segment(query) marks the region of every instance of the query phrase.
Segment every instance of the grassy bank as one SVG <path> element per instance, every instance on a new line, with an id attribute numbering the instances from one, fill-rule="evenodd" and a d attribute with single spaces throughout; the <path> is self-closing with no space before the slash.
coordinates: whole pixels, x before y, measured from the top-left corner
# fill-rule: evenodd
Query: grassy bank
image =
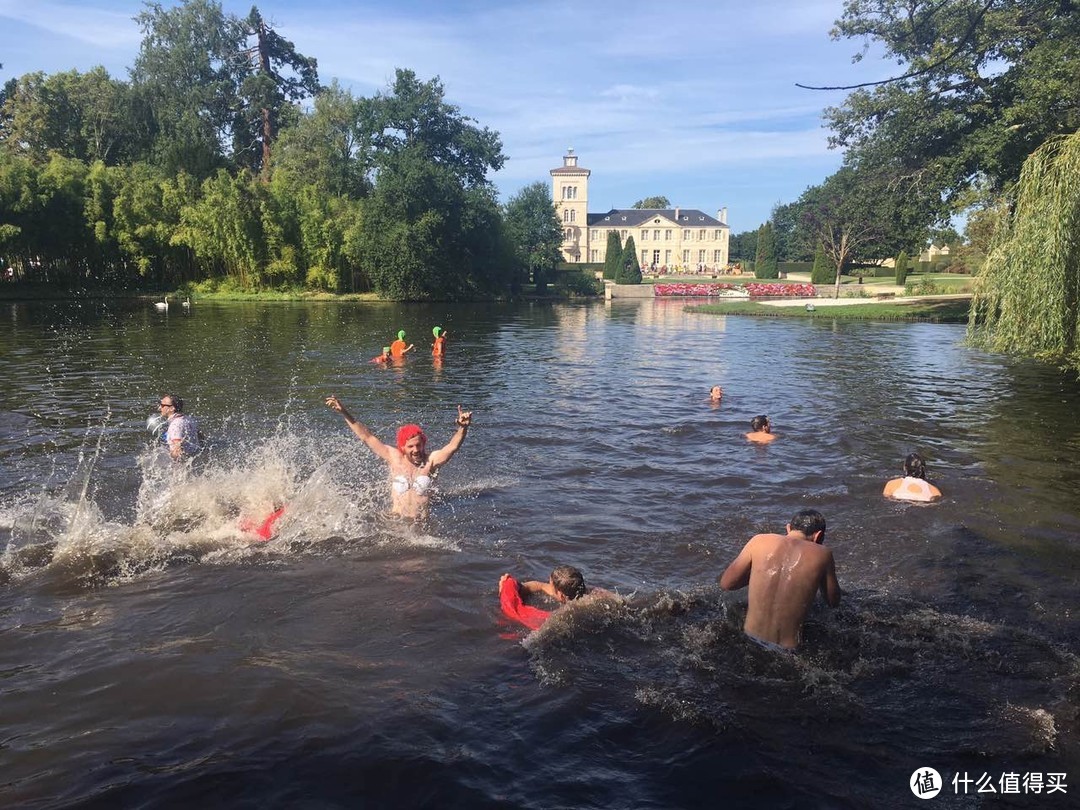
<path id="1" fill-rule="evenodd" d="M 705 314 L 730 315 L 748 315 L 772 317 L 817 318 L 821 319 L 922 321 L 949 323 L 967 323 L 970 307 L 970 300 L 961 300 L 904 302 L 898 303 L 871 303 L 842 306 L 819 306 L 812 312 L 808 312 L 804 306 L 777 307 L 751 302 L 739 302 L 693 305 L 686 307 L 689 311 Z"/>

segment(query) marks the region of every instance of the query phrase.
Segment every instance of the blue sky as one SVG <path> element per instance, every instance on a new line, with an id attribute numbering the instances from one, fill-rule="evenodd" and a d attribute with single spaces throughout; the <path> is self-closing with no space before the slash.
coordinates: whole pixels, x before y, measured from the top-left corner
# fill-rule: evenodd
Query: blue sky
<path id="1" fill-rule="evenodd" d="M 274 0 L 255 4 L 302 53 L 318 58 L 321 81 L 336 79 L 356 95 L 370 95 L 387 87 L 397 67 L 413 69 L 422 80 L 440 76 L 449 101 L 482 124 L 500 132 L 508 161 L 493 178 L 503 200 L 531 181 L 549 181 L 548 170 L 560 164 L 567 147 L 574 147 L 582 166 L 592 169 L 588 210 L 599 213 L 653 195 L 667 195 L 673 205 L 714 213 L 726 205 L 733 233 L 758 227 L 777 202 L 790 202 L 837 169 L 841 153 L 828 149 L 821 109 L 842 102 L 844 92 L 802 90 L 794 84 L 835 85 L 880 79 L 897 72 L 893 64 L 874 58 L 851 64 L 862 43 L 830 40 L 827 33 L 842 10 L 842 0 L 714 0 L 710 3 L 664 4 L 629 1 L 609 4 L 475 0 L 307 0 L 303 3 Z M 0 0 L 2 80 L 31 71 L 86 70 L 100 63 L 114 76 L 126 78 L 142 37 L 132 18 L 144 5 L 135 0 Z M 243 16 L 253 3 L 223 0 L 224 10 Z"/>

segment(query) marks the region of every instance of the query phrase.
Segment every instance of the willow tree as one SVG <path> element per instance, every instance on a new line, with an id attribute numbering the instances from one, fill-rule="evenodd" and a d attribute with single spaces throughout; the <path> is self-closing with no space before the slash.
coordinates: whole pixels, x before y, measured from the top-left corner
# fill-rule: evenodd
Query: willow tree
<path id="1" fill-rule="evenodd" d="M 1025 161 L 1014 194 L 1014 207 L 991 245 L 972 304 L 968 332 L 973 343 L 994 350 L 1032 357 L 1080 371 L 1080 184 L 1080 132 L 1048 140 Z"/>

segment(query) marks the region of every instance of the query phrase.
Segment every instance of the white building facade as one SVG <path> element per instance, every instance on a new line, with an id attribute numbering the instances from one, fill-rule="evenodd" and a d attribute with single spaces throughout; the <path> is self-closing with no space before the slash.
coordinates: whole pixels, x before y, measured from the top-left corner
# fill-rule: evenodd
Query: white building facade
<path id="1" fill-rule="evenodd" d="M 563 158 L 563 165 L 551 170 L 553 203 L 563 227 L 562 253 L 565 261 L 571 263 L 583 262 L 604 263 L 609 233 L 614 230 L 619 236 L 619 243 L 622 247 L 632 235 L 643 271 L 671 273 L 717 273 L 728 266 L 730 230 L 726 222 L 728 210 L 721 208 L 715 218 L 697 209 L 614 209 L 602 214 L 588 213 L 588 184 L 591 171 L 579 166 L 577 157 L 570 148 Z"/>

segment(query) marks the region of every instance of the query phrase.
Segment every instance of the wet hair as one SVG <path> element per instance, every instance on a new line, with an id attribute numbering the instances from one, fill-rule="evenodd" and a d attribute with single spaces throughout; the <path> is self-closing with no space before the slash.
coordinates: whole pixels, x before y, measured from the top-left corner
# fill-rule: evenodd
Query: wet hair
<path id="1" fill-rule="evenodd" d="M 917 453 L 912 452 L 905 458 L 903 468 L 906 476 L 915 478 L 926 479 L 926 465 L 924 459 Z"/>
<path id="2" fill-rule="evenodd" d="M 162 396 L 165 397 L 169 397 L 176 412 L 181 414 L 183 411 L 183 399 L 175 394 L 167 393 Z"/>
<path id="3" fill-rule="evenodd" d="M 722 398 L 724 393 L 722 387 L 717 385 L 710 388 L 710 397 Z"/>
<path id="4" fill-rule="evenodd" d="M 792 530 L 800 531 L 808 537 L 812 536 L 818 532 L 824 532 L 826 529 L 826 520 L 822 514 L 816 510 L 810 509 L 798 511 L 790 521 L 789 525 Z"/>
<path id="5" fill-rule="evenodd" d="M 569 600 L 573 600 L 585 595 L 586 589 L 584 578 L 580 570 L 569 565 L 562 565 L 555 568 L 551 575 L 551 582 L 555 589 Z"/>
<path id="6" fill-rule="evenodd" d="M 760 432 L 768 426 L 769 422 L 767 415 L 757 415 L 751 421 L 751 426 L 754 432 Z"/>

